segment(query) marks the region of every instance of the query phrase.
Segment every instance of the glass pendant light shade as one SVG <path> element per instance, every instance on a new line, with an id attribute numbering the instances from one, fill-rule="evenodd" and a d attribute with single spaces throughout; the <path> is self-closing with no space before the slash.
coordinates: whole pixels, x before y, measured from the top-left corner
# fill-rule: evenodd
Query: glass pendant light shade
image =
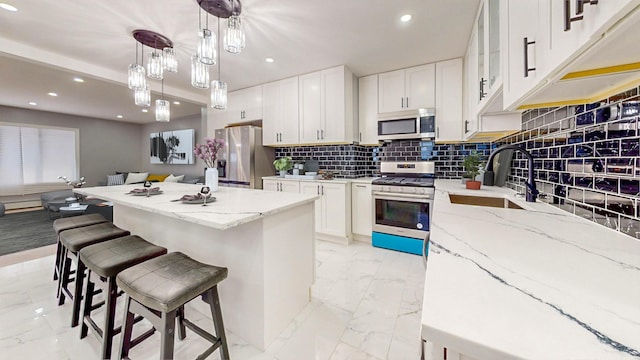
<path id="1" fill-rule="evenodd" d="M 205 89 L 209 88 L 209 67 L 201 62 L 199 56 L 195 53 L 191 58 L 191 82 L 192 86 L 196 88 Z"/>
<path id="2" fill-rule="evenodd" d="M 141 65 L 137 64 L 130 64 L 128 70 L 128 87 L 133 90 L 143 88 L 146 86 L 145 72 L 145 68 Z"/>
<path id="3" fill-rule="evenodd" d="M 233 54 L 237 54 L 241 52 L 245 47 L 245 35 L 242 23 L 240 16 L 236 15 L 231 15 L 227 20 L 227 27 L 226 32 L 224 38 L 224 49 L 228 52 Z"/>
<path id="4" fill-rule="evenodd" d="M 162 54 L 154 51 L 149 54 L 147 66 L 147 76 L 152 79 L 161 80 L 163 79 L 163 63 Z"/>
<path id="5" fill-rule="evenodd" d="M 165 71 L 175 73 L 178 71 L 178 67 L 176 55 L 174 49 L 169 47 L 165 47 L 163 50 L 163 56 L 162 54 L 163 62 L 163 66 Z"/>
<path id="6" fill-rule="evenodd" d="M 170 120 L 170 102 L 166 100 L 157 99 L 155 103 L 156 105 L 155 113 L 156 117 L 156 121 L 161 122 L 169 122 Z"/>
<path id="7" fill-rule="evenodd" d="M 135 105 L 145 107 L 150 107 L 150 90 L 149 90 L 147 85 L 145 85 L 145 88 L 141 89 L 135 89 L 134 96 L 135 101 Z"/>
<path id="8" fill-rule="evenodd" d="M 216 48 L 216 38 L 212 31 L 208 29 L 202 29 L 200 34 L 200 38 L 197 51 L 197 55 L 199 56 L 199 61 L 206 65 L 215 65 L 217 53 Z"/>
<path id="9" fill-rule="evenodd" d="M 215 109 L 221 110 L 225 110 L 227 106 L 227 83 L 220 80 L 215 80 L 211 82 L 211 107 Z"/>

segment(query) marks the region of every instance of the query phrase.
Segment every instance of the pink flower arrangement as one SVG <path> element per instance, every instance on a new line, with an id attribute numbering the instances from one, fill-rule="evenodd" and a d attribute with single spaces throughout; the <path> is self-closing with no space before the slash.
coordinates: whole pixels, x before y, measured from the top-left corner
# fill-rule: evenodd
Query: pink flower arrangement
<path id="1" fill-rule="evenodd" d="M 207 167 L 212 168 L 216 167 L 216 163 L 218 151 L 223 147 L 225 143 L 223 139 L 215 139 L 206 137 L 204 144 L 197 144 L 194 148 L 194 153 L 198 158 L 202 159 Z"/>

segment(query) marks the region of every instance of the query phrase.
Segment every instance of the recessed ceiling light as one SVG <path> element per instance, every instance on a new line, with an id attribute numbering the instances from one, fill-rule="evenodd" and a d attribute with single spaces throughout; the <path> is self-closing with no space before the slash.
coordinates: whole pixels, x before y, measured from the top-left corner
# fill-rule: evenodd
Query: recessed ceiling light
<path id="1" fill-rule="evenodd" d="M 143 109 L 141 110 L 143 113 L 147 113 L 148 111 L 148 109 Z"/>
<path id="2" fill-rule="evenodd" d="M 403 22 L 407 22 L 411 20 L 412 16 L 410 14 L 406 14 L 404 15 L 399 19 Z"/>
<path id="3" fill-rule="evenodd" d="M 48 95 L 53 97 L 57 97 L 58 95 L 57 93 L 53 92 L 49 92 Z"/>
<path id="4" fill-rule="evenodd" d="M 269 63 L 273 63 L 274 61 L 274 59 L 272 58 L 266 58 L 265 61 Z"/>
<path id="5" fill-rule="evenodd" d="M 4 9 L 5 10 L 13 12 L 17 12 L 18 9 L 15 7 L 9 4 L 5 3 L 0 3 L 0 8 Z"/>
<path id="6" fill-rule="evenodd" d="M 37 104 L 38 103 L 32 101 L 28 103 L 29 105 L 36 106 Z"/>
<path id="7" fill-rule="evenodd" d="M 117 115 L 116 117 L 120 119 L 124 118 L 123 117 L 123 115 Z"/>
<path id="8" fill-rule="evenodd" d="M 79 77 L 75 77 L 73 80 L 76 82 L 80 83 L 84 83 L 85 82 L 84 79 L 83 79 Z"/>
<path id="9" fill-rule="evenodd" d="M 173 104 L 176 105 L 180 105 L 180 102 L 178 101 L 173 101 Z"/>

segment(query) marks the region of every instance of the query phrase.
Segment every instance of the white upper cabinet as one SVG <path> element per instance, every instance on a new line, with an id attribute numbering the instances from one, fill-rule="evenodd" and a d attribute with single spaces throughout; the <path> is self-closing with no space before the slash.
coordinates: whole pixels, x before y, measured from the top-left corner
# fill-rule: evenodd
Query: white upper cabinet
<path id="1" fill-rule="evenodd" d="M 344 66 L 332 68 L 300 76 L 299 81 L 299 141 L 304 144 L 341 143 L 349 143 L 355 140 L 354 133 L 356 117 L 354 115 L 354 98 L 353 74 Z"/>
<path id="2" fill-rule="evenodd" d="M 298 77 L 294 77 L 262 85 L 263 87 L 263 144 L 266 146 L 278 146 L 298 143 L 298 118 L 299 114 L 298 107 Z"/>
<path id="3" fill-rule="evenodd" d="M 246 122 L 262 119 L 262 85 L 261 85 L 232 92 L 228 94 L 228 98 L 227 121 L 229 124 Z"/>
<path id="4" fill-rule="evenodd" d="M 508 55 L 502 58 L 508 63 L 504 91 L 504 108 L 508 110 L 582 103 L 603 98 L 623 89 L 640 78 L 637 66 L 627 67 L 639 62 L 640 54 L 633 40 L 640 25 L 640 0 L 601 1 L 525 0 L 517 2 L 509 1 L 506 19 L 508 31 Z M 530 70 L 525 72 L 525 63 Z"/>
<path id="5" fill-rule="evenodd" d="M 443 142 L 456 141 L 460 141 L 462 138 L 463 76 L 463 62 L 461 58 L 435 63 L 435 82 L 436 86 L 435 103 L 436 133 L 436 141 Z"/>
<path id="6" fill-rule="evenodd" d="M 358 124 L 359 133 L 358 138 L 359 143 L 363 145 L 378 145 L 377 133 L 378 103 L 378 74 L 368 76 L 359 78 L 358 96 L 359 98 L 358 104 L 359 108 L 358 115 L 359 119 Z"/>
<path id="7" fill-rule="evenodd" d="M 401 112 L 409 110 L 416 110 L 422 108 L 431 108 L 435 107 L 435 64 L 428 64 L 385 73 L 378 74 L 378 113 L 383 114 Z"/>
<path id="8" fill-rule="evenodd" d="M 485 0 L 480 7 L 475 28 L 475 39 L 476 43 L 474 45 L 477 50 L 476 62 L 477 66 L 477 71 L 475 72 L 478 91 L 475 97 L 475 101 L 479 104 L 478 108 L 480 111 L 496 100 L 496 96 L 499 96 L 502 83 L 501 44 L 501 26 L 500 22 L 501 6 L 501 0 Z"/>

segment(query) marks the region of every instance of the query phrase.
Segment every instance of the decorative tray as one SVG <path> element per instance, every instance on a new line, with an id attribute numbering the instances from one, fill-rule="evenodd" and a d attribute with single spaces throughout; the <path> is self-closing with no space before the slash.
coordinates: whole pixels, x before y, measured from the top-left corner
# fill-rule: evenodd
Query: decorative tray
<path id="1" fill-rule="evenodd" d="M 152 195 L 158 195 L 163 193 L 163 191 L 158 188 L 153 188 L 149 189 L 143 188 L 145 189 L 135 189 L 131 190 L 128 194 L 136 196 L 147 196 L 147 194 L 151 196 Z"/>

